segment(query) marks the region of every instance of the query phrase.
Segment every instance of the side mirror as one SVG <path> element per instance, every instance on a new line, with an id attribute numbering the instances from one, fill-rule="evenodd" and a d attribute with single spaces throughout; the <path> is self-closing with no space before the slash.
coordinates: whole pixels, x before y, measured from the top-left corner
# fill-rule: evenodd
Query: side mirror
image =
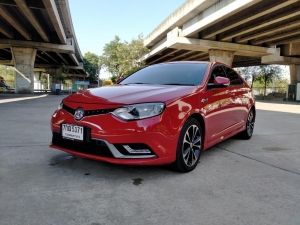
<path id="1" fill-rule="evenodd" d="M 208 86 L 209 89 L 214 88 L 221 88 L 226 87 L 230 85 L 230 81 L 229 79 L 225 77 L 217 76 L 216 78 L 215 76 L 214 83 L 209 83 Z"/>
<path id="2" fill-rule="evenodd" d="M 224 77 L 217 76 L 216 78 L 215 76 L 214 83 L 214 84 L 218 85 L 229 86 L 230 84 L 230 80 L 228 78 Z"/>

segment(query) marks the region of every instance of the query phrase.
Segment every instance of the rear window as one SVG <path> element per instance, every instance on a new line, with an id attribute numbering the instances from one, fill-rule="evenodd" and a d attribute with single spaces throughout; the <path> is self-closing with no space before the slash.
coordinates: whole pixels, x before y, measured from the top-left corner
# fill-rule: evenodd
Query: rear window
<path id="1" fill-rule="evenodd" d="M 170 85 L 180 85 L 193 86 L 201 84 L 203 80 L 205 73 L 207 69 L 207 63 L 170 63 L 168 64 L 159 64 L 150 66 L 142 69 L 136 72 L 125 79 L 120 83 L 124 85 L 135 84 L 149 84 Z"/>

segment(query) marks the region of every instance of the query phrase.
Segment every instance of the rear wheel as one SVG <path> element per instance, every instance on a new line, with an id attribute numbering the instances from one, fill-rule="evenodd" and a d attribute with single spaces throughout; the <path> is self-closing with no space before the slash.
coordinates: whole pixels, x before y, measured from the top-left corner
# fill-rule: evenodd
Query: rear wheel
<path id="1" fill-rule="evenodd" d="M 188 172 L 194 169 L 197 165 L 199 161 L 201 152 L 202 150 L 202 131 L 201 124 L 196 119 L 192 118 L 191 117 L 184 125 L 180 134 L 180 135 L 177 148 L 177 153 L 175 165 L 175 169 L 181 172 Z"/>
<path id="2" fill-rule="evenodd" d="M 240 134 L 241 138 L 246 139 L 246 140 L 251 138 L 253 133 L 255 121 L 255 112 L 253 108 L 249 111 L 249 113 L 247 119 L 246 125 L 246 129 L 242 132 Z"/>

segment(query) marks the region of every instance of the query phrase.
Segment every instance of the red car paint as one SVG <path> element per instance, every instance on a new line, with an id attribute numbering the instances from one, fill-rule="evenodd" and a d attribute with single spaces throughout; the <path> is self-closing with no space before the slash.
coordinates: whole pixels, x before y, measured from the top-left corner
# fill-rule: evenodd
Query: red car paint
<path id="1" fill-rule="evenodd" d="M 73 115 L 64 109 L 59 109 L 53 114 L 51 122 L 52 132 L 59 134 L 61 133 L 61 124 L 64 123 L 79 125 L 90 129 L 90 138 L 104 140 L 111 144 L 142 143 L 150 147 L 150 148 L 156 156 L 151 158 L 119 158 L 97 155 L 82 151 L 80 152 L 54 144 L 50 147 L 57 149 L 85 158 L 119 164 L 138 165 L 153 165 L 170 164 L 176 160 L 176 150 L 181 129 L 188 118 L 192 116 L 202 120 L 203 124 L 204 139 L 202 148 L 205 150 L 214 145 L 237 134 L 245 129 L 246 122 L 249 111 L 254 105 L 254 101 L 251 89 L 243 79 L 242 85 L 231 85 L 227 87 L 208 89 L 208 82 L 212 70 L 217 66 L 224 65 L 214 62 L 200 62 L 207 63 L 207 69 L 203 80 L 201 84 L 197 86 L 155 85 L 121 85 L 97 88 L 84 91 L 68 96 L 63 100 L 63 104 L 72 109 L 81 108 L 85 110 L 114 109 L 122 106 L 132 104 L 154 102 L 161 102 L 165 103 L 165 109 L 160 115 L 144 119 L 129 121 L 125 121 L 116 117 L 110 113 L 99 115 L 87 116 L 79 121 L 74 119 Z M 224 82 L 224 79 L 219 79 L 219 82 Z"/>

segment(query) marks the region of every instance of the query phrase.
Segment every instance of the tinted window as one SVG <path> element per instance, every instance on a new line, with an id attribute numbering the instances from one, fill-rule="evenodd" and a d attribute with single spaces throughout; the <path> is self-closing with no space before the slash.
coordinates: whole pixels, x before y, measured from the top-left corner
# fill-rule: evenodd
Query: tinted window
<path id="1" fill-rule="evenodd" d="M 230 84 L 233 85 L 241 85 L 243 82 L 239 75 L 232 69 L 225 67 L 225 69 L 227 76 L 230 80 Z"/>
<path id="2" fill-rule="evenodd" d="M 224 77 L 226 77 L 226 75 L 224 71 L 223 66 L 218 66 L 214 68 L 212 72 L 208 83 L 214 83 L 214 81 L 215 77 L 219 76 Z"/>
<path id="3" fill-rule="evenodd" d="M 120 84 L 149 84 L 172 85 L 199 85 L 203 80 L 207 67 L 207 63 L 170 63 L 168 64 L 159 64 L 147 67 L 138 71 L 130 76 L 123 80 Z"/>

